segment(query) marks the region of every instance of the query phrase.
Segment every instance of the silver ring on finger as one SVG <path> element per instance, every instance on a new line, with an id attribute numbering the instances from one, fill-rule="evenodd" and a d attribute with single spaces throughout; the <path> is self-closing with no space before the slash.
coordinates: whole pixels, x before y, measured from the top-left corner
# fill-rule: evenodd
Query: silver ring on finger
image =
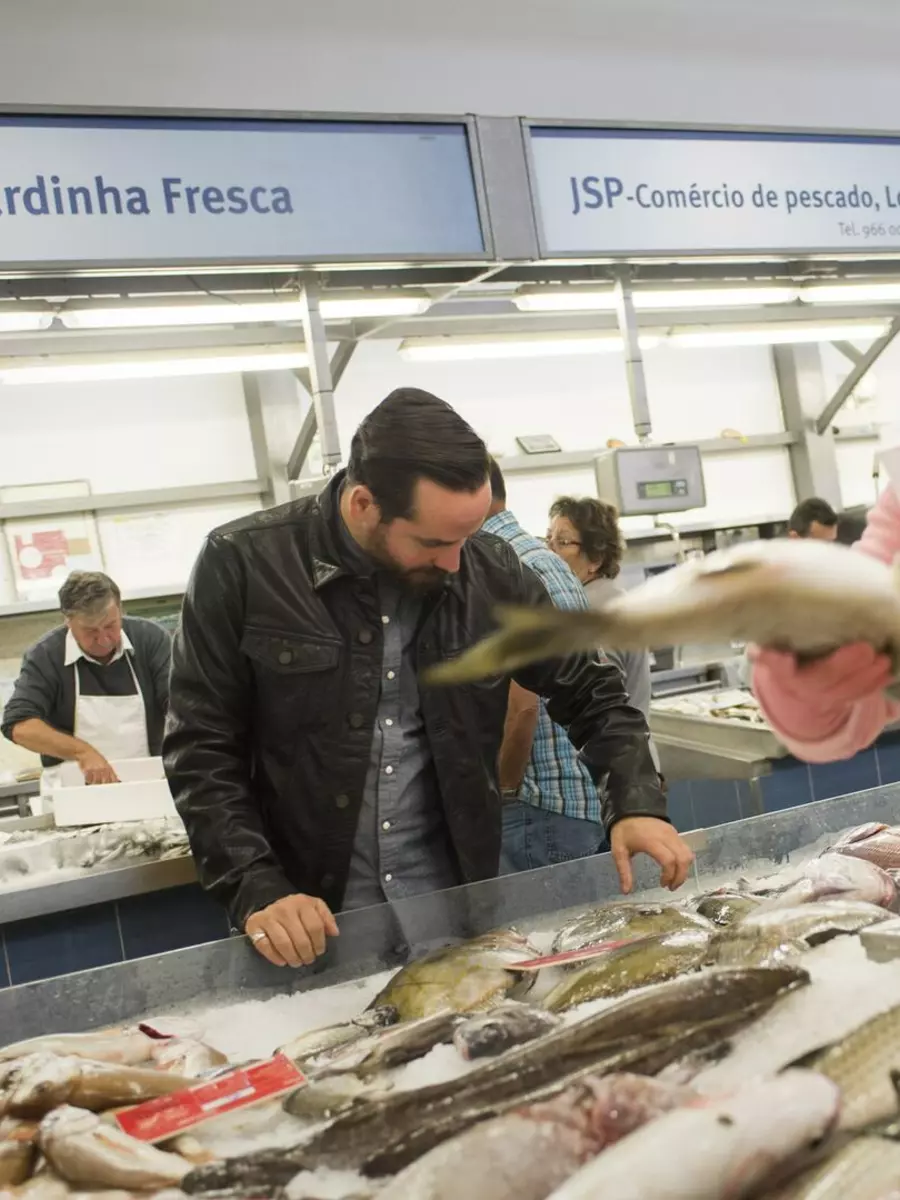
<path id="1" fill-rule="evenodd" d="M 255 945 L 264 940 L 268 940 L 268 934 L 262 930 L 249 935 L 249 939 L 252 944 Z"/>

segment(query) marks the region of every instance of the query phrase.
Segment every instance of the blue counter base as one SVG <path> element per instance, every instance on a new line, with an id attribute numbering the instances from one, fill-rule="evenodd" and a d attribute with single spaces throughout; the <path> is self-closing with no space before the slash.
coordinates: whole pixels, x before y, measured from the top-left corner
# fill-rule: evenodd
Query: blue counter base
<path id="1" fill-rule="evenodd" d="M 775 761 L 772 773 L 760 779 L 764 811 L 773 812 L 814 801 L 828 799 L 900 781 L 900 733 L 886 734 L 871 748 L 846 761 L 819 765 L 809 765 L 791 757 Z M 690 780 L 671 783 L 669 790 L 669 812 L 675 826 L 681 832 L 731 822 L 759 814 L 747 782 L 735 780 Z"/>
<path id="2" fill-rule="evenodd" d="M 196 883 L 161 891 L 9 924 L 0 929 L 0 987 L 25 983 L 217 940 L 229 935 L 229 924 L 223 909 L 211 900 Z"/>

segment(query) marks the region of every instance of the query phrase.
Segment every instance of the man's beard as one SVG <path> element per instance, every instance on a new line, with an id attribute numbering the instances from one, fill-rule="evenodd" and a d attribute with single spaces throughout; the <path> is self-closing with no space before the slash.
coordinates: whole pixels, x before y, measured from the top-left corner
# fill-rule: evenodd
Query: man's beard
<path id="1" fill-rule="evenodd" d="M 408 569 L 401 566 L 391 555 L 386 544 L 387 538 L 385 526 L 379 525 L 373 533 L 370 543 L 365 547 L 366 553 L 397 581 L 404 590 L 419 595 L 427 595 L 440 590 L 452 574 L 435 566 Z"/>

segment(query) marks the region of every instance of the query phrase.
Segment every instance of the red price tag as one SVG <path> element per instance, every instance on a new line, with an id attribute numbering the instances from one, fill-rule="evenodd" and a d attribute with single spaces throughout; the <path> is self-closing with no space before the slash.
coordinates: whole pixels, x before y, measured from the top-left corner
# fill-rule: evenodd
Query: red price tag
<path id="1" fill-rule="evenodd" d="M 137 1139 L 147 1142 L 164 1141 L 213 1118 L 299 1088 L 306 1083 L 306 1077 L 287 1056 L 280 1054 L 266 1061 L 222 1075 L 210 1081 L 148 1101 L 116 1114 L 115 1121 L 124 1132 Z"/>

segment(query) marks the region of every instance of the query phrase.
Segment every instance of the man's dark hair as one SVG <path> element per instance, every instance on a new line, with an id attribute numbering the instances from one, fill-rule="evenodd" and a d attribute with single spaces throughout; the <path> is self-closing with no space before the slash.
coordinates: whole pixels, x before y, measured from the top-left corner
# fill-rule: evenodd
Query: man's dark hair
<path id="1" fill-rule="evenodd" d="M 365 486 L 371 491 L 385 522 L 413 517 L 415 484 L 423 477 L 450 491 L 474 493 L 488 481 L 490 461 L 486 445 L 465 420 L 448 404 L 428 392 L 413 388 L 402 388 L 394 391 L 364 419 L 352 438 L 347 473 L 348 483 Z"/>
<path id="2" fill-rule="evenodd" d="M 797 505 L 790 517 L 788 525 L 790 531 L 794 532 L 801 537 L 808 537 L 813 524 L 817 523 L 827 527 L 832 527 L 838 525 L 838 516 L 829 503 L 823 499 L 816 497 L 810 497 Z"/>
<path id="3" fill-rule="evenodd" d="M 493 500 L 501 503 L 505 505 L 507 501 L 507 492 L 504 477 L 501 469 L 495 459 L 491 458 L 490 463 L 490 481 Z"/>
<path id="4" fill-rule="evenodd" d="M 563 518 L 569 521 L 578 534 L 582 551 L 591 562 L 599 565 L 599 577 L 613 579 L 619 575 L 624 545 L 618 522 L 618 511 L 614 506 L 598 499 L 587 497 L 580 499 L 569 497 L 560 497 L 550 508 L 550 518 Z"/>
<path id="5" fill-rule="evenodd" d="M 58 593 L 60 608 L 64 616 L 91 615 L 107 607 L 112 603 L 121 604 L 121 594 L 118 585 L 107 575 L 101 572 L 74 571 L 65 580 Z"/>

